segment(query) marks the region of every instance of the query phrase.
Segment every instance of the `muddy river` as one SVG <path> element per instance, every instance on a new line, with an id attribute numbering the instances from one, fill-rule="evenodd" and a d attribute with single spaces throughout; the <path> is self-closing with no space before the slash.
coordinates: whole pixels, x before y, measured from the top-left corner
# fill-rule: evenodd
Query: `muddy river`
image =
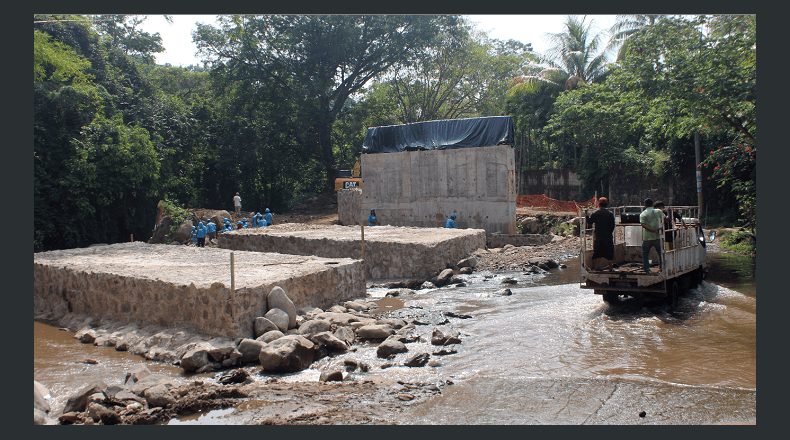
<path id="1" fill-rule="evenodd" d="M 341 364 L 348 357 L 371 364 L 371 372 L 395 379 L 425 382 L 451 378 L 455 385 L 446 389 L 440 396 L 396 416 L 398 423 L 444 424 L 469 423 L 511 424 L 516 423 L 632 423 L 641 410 L 654 423 L 706 423 L 705 417 L 741 421 L 756 420 L 756 272 L 753 259 L 712 254 L 708 256 L 711 276 L 702 286 L 688 291 L 679 308 L 610 308 L 597 296 L 578 286 L 578 260 L 567 261 L 567 269 L 556 269 L 548 276 L 478 273 L 467 277 L 467 286 L 424 291 L 401 299 L 384 298 L 385 289 L 369 289 L 368 294 L 393 313 L 405 317 L 412 311 L 428 311 L 440 318 L 445 311 L 465 318 L 452 318 L 448 324 L 461 332 L 463 341 L 456 354 L 438 357 L 439 366 L 415 368 L 397 366 L 381 369 L 385 361 L 376 358 L 374 346 L 364 346 L 352 353 L 320 360 L 313 369 L 287 376 L 283 380 L 318 380 L 319 370 Z M 62 407 L 67 395 L 93 379 L 120 384 L 129 366 L 142 361 L 139 357 L 77 342 L 70 333 L 34 322 L 34 378 L 52 388 L 55 409 Z M 243 412 L 230 409 L 205 415 L 203 423 L 244 423 Z M 705 408 L 697 415 L 664 414 L 669 401 L 672 407 Z M 149 369 L 179 377 L 180 368 L 149 362 Z M 492 294 L 503 287 L 511 288 L 510 297 Z M 517 284 L 501 284 L 505 277 L 516 277 Z M 730 276 L 736 268 L 742 271 L 741 276 Z M 99 364 L 80 363 L 93 358 Z M 417 343 L 411 353 L 422 351 Z M 423 351 L 433 351 L 427 342 Z M 187 418 L 172 424 L 191 422 Z"/>

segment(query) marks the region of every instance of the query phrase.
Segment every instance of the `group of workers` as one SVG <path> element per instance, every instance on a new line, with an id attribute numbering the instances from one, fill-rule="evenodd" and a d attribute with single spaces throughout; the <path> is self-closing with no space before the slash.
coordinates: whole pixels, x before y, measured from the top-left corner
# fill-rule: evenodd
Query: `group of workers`
<path id="1" fill-rule="evenodd" d="M 368 217 L 368 226 L 377 226 L 378 222 L 377 217 L 375 212 L 375 208 L 371 208 L 370 213 Z M 453 213 L 447 220 L 445 224 L 445 228 L 457 228 L 455 222 L 456 214 Z"/>
<path id="2" fill-rule="evenodd" d="M 199 247 L 205 247 L 206 238 L 211 243 L 215 242 L 217 236 L 217 232 L 228 232 L 239 229 L 246 229 L 250 228 L 246 217 L 236 223 L 236 227 L 227 217 L 223 219 L 223 227 L 218 231 L 217 226 L 212 219 L 205 219 L 206 224 L 201 220 L 197 226 L 192 226 L 192 230 L 190 234 L 193 243 Z M 260 212 L 253 215 L 250 223 L 252 228 L 265 227 L 273 225 L 273 216 L 267 207 L 263 216 Z"/>
<path id="3" fill-rule="evenodd" d="M 660 243 L 660 227 L 663 220 L 665 232 L 665 241 L 670 249 L 674 249 L 674 243 L 672 237 L 672 220 L 679 220 L 684 229 L 688 227 L 679 213 L 673 212 L 671 216 L 667 216 L 664 203 L 660 201 L 655 201 L 647 197 L 644 201 L 644 209 L 640 214 L 639 218 L 642 229 L 642 270 L 650 274 L 650 265 L 649 254 L 654 247 L 658 254 L 659 271 L 662 267 L 662 263 Z M 613 213 L 607 209 L 608 201 L 607 197 L 601 197 L 598 201 L 599 209 L 590 215 L 586 215 L 586 221 L 589 226 L 595 225 L 595 235 L 593 241 L 593 260 L 600 258 L 608 260 L 608 265 L 603 267 L 607 270 L 613 270 L 614 250 L 614 243 L 613 234 L 615 223 L 615 218 Z"/>

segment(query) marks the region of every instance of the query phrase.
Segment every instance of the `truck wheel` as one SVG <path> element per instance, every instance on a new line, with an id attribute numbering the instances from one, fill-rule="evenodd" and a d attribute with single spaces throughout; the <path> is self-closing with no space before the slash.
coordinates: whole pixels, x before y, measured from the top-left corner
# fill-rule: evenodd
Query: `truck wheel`
<path id="1" fill-rule="evenodd" d="M 617 292 L 614 292 L 610 291 L 603 294 L 602 293 L 603 301 L 606 303 L 611 305 L 620 303 L 621 301 L 620 297 Z"/>
<path id="2" fill-rule="evenodd" d="M 672 280 L 670 286 L 668 290 L 666 299 L 668 304 L 673 308 L 678 307 L 680 300 L 680 288 L 678 283 L 676 280 Z"/>

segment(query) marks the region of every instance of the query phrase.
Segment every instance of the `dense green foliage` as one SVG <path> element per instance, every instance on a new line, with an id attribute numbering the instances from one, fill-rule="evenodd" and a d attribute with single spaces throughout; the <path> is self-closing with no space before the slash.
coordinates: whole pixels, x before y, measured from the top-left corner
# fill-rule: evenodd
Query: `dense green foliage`
<path id="1" fill-rule="evenodd" d="M 692 135 L 699 131 L 704 158 L 701 168 L 711 215 L 756 223 L 756 23 L 754 15 L 687 18 L 659 16 L 622 16 L 613 46 L 606 46 L 603 35 L 593 35 L 587 18 L 569 17 L 548 54 L 535 54 L 528 44 L 491 39 L 484 33 L 474 32 L 461 16 L 413 16 L 224 16 L 217 26 L 201 25 L 193 35 L 206 64 L 184 68 L 155 64 L 153 55 L 163 50 L 160 37 L 140 30 L 144 16 L 103 15 L 93 16 L 34 16 L 34 244 L 36 251 L 148 238 L 155 223 L 157 201 L 176 207 L 232 208 L 232 196 L 239 191 L 245 209 L 286 211 L 299 201 L 330 189 L 338 168 L 351 168 L 358 159 L 367 127 L 439 119 L 511 114 L 516 124 L 516 159 L 520 169 L 575 168 L 584 182 L 585 197 L 604 190 L 614 168 L 653 177 L 670 176 L 693 184 L 696 170 Z M 606 63 L 606 50 L 619 48 L 617 63 Z M 693 189 L 677 199 L 695 205 Z"/>
<path id="2" fill-rule="evenodd" d="M 521 161 L 522 168 L 576 168 L 584 184 L 583 199 L 596 191 L 603 194 L 613 166 L 635 174 L 661 178 L 667 176 L 692 188 L 695 180 L 694 134 L 699 133 L 703 158 L 699 169 L 703 177 L 703 192 L 712 215 L 725 216 L 733 223 L 739 219 L 756 227 L 756 17 L 745 15 L 704 17 L 622 16 L 615 34 L 622 44 L 617 62 L 608 64 L 604 80 L 592 80 L 592 76 L 573 83 L 561 80 L 574 77 L 569 71 L 571 63 L 555 63 L 555 69 L 538 70 L 535 74 L 516 79 L 508 93 L 507 110 L 516 117 L 519 131 L 527 133 L 526 140 L 517 145 L 526 161 Z M 566 32 L 556 35 L 557 46 L 553 52 L 560 62 L 564 53 L 584 54 L 589 52 L 579 42 L 579 23 L 569 18 Z M 677 196 L 679 203 L 697 205 L 694 192 L 686 191 Z M 578 73 L 588 71 L 587 67 L 574 67 Z"/>
<path id="3" fill-rule="evenodd" d="M 745 230 L 739 231 L 734 231 L 726 229 L 719 229 L 717 233 L 720 246 L 721 246 L 734 252 L 747 255 L 756 255 L 756 231 L 753 233 Z"/>

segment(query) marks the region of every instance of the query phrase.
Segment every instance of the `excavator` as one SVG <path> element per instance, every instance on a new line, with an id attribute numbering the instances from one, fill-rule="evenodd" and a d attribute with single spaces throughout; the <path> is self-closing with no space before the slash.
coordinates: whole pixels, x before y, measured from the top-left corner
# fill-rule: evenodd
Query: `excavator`
<path id="1" fill-rule="evenodd" d="M 335 180 L 335 192 L 341 189 L 356 188 L 361 188 L 362 181 L 361 177 L 360 162 L 357 161 L 352 170 L 344 169 L 338 170 L 338 176 Z"/>

